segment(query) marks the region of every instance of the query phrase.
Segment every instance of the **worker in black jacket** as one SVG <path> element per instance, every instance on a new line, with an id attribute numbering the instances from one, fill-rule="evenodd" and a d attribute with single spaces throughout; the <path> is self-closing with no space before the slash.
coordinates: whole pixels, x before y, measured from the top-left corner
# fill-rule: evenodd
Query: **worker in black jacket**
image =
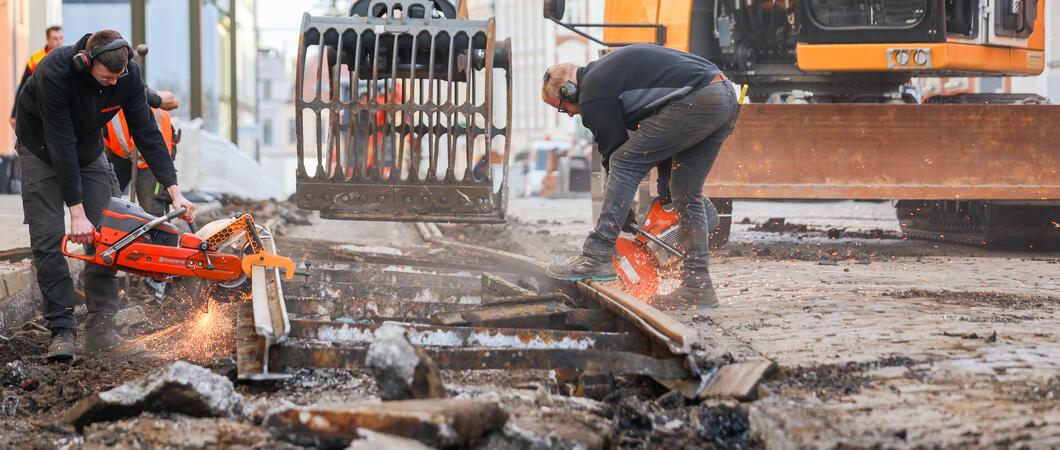
<path id="1" fill-rule="evenodd" d="M 64 233 L 63 205 L 69 212 L 70 240 L 87 246 L 93 243 L 93 233 L 108 202 L 115 184 L 103 151 L 102 129 L 119 109 L 123 109 L 132 135 L 157 179 L 171 195 L 174 208 L 188 208 L 184 219 L 190 222 L 194 217 L 194 204 L 185 199 L 178 188 L 175 168 L 148 107 L 139 67 L 131 59 L 132 49 L 115 30 L 102 30 L 81 38 L 76 44 L 55 49 L 42 60 L 17 98 L 16 145 L 21 163 L 23 207 L 30 234 L 37 280 L 45 301 L 44 312 L 53 337 L 47 356 L 49 360 L 70 360 L 74 355 L 75 329 L 73 283 L 60 247 Z M 91 355 L 106 353 L 122 343 L 114 330 L 113 316 L 118 306 L 118 286 L 113 269 L 90 264 L 85 267 L 85 298 L 88 313 L 84 352 Z"/>
<path id="2" fill-rule="evenodd" d="M 681 238 L 687 250 L 683 265 L 681 287 L 655 301 L 665 306 L 693 306 L 710 309 L 719 305 L 708 270 L 708 236 L 707 215 L 702 194 L 704 182 L 724 141 L 734 129 L 739 107 L 733 86 L 714 64 L 697 56 L 653 44 L 637 44 L 618 49 L 583 67 L 561 63 L 548 69 L 543 79 L 542 100 L 562 113 L 581 115 L 583 123 L 593 134 L 608 173 L 602 209 L 594 230 L 585 241 L 581 254 L 569 259 L 566 264 L 552 264 L 547 271 L 555 278 L 572 280 L 585 279 L 607 280 L 616 278 L 611 259 L 619 231 L 626 218 L 638 185 L 650 169 L 668 160 L 672 161 L 668 187 L 679 215 Z"/>

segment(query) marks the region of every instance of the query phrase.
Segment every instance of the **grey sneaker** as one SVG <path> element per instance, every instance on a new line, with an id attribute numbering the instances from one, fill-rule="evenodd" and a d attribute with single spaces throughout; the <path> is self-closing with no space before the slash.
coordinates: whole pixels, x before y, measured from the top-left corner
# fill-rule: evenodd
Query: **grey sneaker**
<path id="1" fill-rule="evenodd" d="M 599 257 L 583 254 L 569 258 L 566 263 L 554 263 L 549 265 L 546 270 L 546 274 L 550 277 L 558 280 L 577 281 L 588 279 L 595 281 L 609 281 L 617 279 L 616 273 L 610 257 Z"/>
<path id="2" fill-rule="evenodd" d="M 76 334 L 74 330 L 70 329 L 60 329 L 57 333 L 52 336 L 46 357 L 48 361 L 54 362 L 71 360 L 75 355 L 75 346 Z"/>

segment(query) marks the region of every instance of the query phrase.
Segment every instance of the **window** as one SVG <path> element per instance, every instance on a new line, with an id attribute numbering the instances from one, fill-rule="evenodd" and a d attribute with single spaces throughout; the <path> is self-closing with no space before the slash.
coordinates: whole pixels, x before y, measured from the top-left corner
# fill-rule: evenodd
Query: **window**
<path id="1" fill-rule="evenodd" d="M 264 145 L 272 145 L 273 141 L 273 128 L 271 119 L 263 119 L 263 135 L 262 140 Z"/>
<path id="2" fill-rule="evenodd" d="M 1032 32 L 1037 13 L 1037 0 L 1000 0 L 995 3 L 995 27 L 997 36 L 1005 36 L 1023 38 L 1028 37 Z"/>
<path id="3" fill-rule="evenodd" d="M 289 119 L 289 125 L 288 144 L 297 144 L 297 132 L 296 123 L 295 119 Z"/>
<path id="4" fill-rule="evenodd" d="M 945 4 L 946 14 L 946 33 L 968 37 L 975 37 L 977 33 L 977 28 L 979 4 L 978 0 L 947 0 Z"/>
<path id="5" fill-rule="evenodd" d="M 263 80 L 262 98 L 267 100 L 271 98 L 271 93 L 272 89 L 271 80 Z"/>
<path id="6" fill-rule="evenodd" d="M 910 28 L 916 25 L 924 18 L 928 0 L 810 0 L 810 10 L 813 20 L 823 28 Z"/>

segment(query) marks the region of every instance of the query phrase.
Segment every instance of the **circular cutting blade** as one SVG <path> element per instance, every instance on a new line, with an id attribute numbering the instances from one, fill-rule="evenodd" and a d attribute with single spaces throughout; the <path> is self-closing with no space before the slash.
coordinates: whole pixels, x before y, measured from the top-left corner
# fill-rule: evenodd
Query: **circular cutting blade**
<path id="1" fill-rule="evenodd" d="M 245 274 L 241 273 L 239 277 L 233 280 L 227 281 L 223 281 L 216 283 L 220 286 L 227 289 L 233 289 L 242 285 L 248 278 Z"/>
<path id="2" fill-rule="evenodd" d="M 241 257 L 251 254 L 251 249 L 250 245 L 245 239 L 240 242 L 236 242 L 236 240 L 230 240 L 226 245 L 218 250 L 224 253 L 236 254 Z M 245 273 L 241 272 L 238 278 L 232 280 L 217 282 L 218 285 L 227 289 L 233 289 L 242 285 L 248 278 Z"/>
<path id="3" fill-rule="evenodd" d="M 651 253 L 641 245 L 630 239 L 620 236 L 616 241 L 615 253 L 612 258 L 618 277 L 621 281 L 626 292 L 644 301 L 649 302 L 656 292 L 658 287 L 658 269 L 656 260 Z"/>

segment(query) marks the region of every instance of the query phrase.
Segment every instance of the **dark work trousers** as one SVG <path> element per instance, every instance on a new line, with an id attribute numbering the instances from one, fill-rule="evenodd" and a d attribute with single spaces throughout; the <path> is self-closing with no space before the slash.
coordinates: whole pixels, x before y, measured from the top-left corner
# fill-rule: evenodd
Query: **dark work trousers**
<path id="1" fill-rule="evenodd" d="M 74 284 L 61 249 L 62 241 L 67 232 L 64 218 L 67 214 L 56 172 L 52 166 L 37 157 L 24 147 L 17 146 L 22 175 L 22 194 L 25 222 L 29 227 L 34 266 L 36 271 L 37 281 L 44 298 L 43 313 L 53 334 L 62 329 L 76 329 L 75 313 Z M 103 211 L 116 188 L 116 181 L 105 156 L 101 154 L 99 158 L 81 169 L 81 183 L 84 209 L 87 217 L 94 226 L 98 226 Z M 115 270 L 97 264 L 85 264 L 83 275 L 86 305 L 90 318 L 96 314 L 115 313 L 118 309 L 118 287 Z"/>
<path id="2" fill-rule="evenodd" d="M 630 132 L 629 139 L 611 155 L 602 208 L 595 229 L 584 242 L 583 253 L 599 257 L 608 256 L 612 254 L 619 231 L 626 218 L 638 185 L 651 168 L 670 158 L 672 162 L 669 186 L 675 207 L 678 212 L 682 240 L 688 250 L 683 267 L 683 276 L 686 282 L 696 275 L 706 273 L 708 266 L 708 233 L 706 213 L 702 193 L 704 183 L 724 141 L 733 132 L 740 107 L 730 81 L 721 81 L 699 89 L 666 105 L 654 114 L 640 122 L 638 129 Z"/>
<path id="3" fill-rule="evenodd" d="M 158 184 L 154 175 L 149 168 L 138 169 L 137 177 L 136 194 L 137 203 L 148 213 L 155 216 L 161 216 L 166 214 L 165 208 L 170 202 L 168 193 Z M 119 194 L 125 191 L 131 181 L 132 165 L 130 160 L 122 158 L 109 151 L 104 152 L 116 176 Z"/>

